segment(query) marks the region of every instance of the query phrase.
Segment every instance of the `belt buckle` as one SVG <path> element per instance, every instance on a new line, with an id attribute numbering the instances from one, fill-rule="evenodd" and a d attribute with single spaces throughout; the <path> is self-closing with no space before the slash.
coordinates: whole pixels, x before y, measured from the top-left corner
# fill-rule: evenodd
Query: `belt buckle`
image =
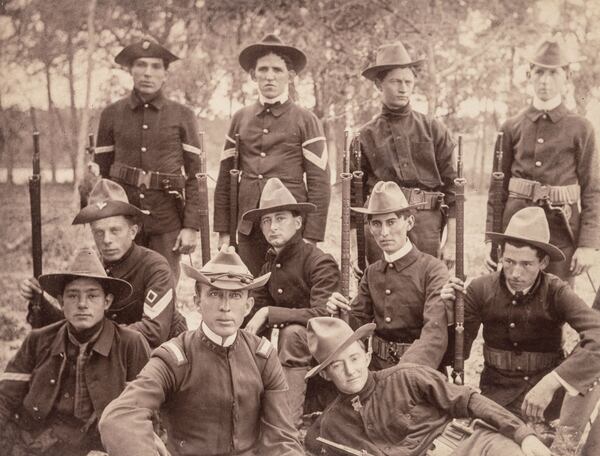
<path id="1" fill-rule="evenodd" d="M 546 185 L 542 185 L 540 182 L 536 182 L 533 187 L 532 195 L 531 197 L 533 202 L 538 203 L 542 202 L 549 201 L 550 195 L 550 187 Z"/>
<path id="2" fill-rule="evenodd" d="M 426 202 L 425 199 L 425 192 L 419 188 L 412 188 L 410 192 L 409 204 L 416 204 Z"/>
<path id="3" fill-rule="evenodd" d="M 151 173 L 140 169 L 137 178 L 137 186 L 142 189 L 146 189 L 150 188 L 151 180 Z"/>

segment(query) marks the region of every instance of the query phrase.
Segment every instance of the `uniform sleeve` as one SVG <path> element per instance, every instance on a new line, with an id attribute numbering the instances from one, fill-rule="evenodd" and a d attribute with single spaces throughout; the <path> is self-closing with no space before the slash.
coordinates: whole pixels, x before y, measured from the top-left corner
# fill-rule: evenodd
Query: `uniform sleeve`
<path id="1" fill-rule="evenodd" d="M 449 278 L 448 270 L 441 261 L 436 260 L 428 269 L 425 280 L 425 300 L 423 308 L 423 325 L 419 338 L 415 340 L 401 358 L 399 362 L 410 362 L 425 365 L 437 369 L 445 353 L 448 342 L 448 323 L 445 305 L 440 295 L 440 291 Z"/>
<path id="2" fill-rule="evenodd" d="M 281 456 L 304 455 L 304 452 L 299 442 L 298 434 L 290 419 L 291 414 L 287 400 L 288 388 L 283 371 L 275 350 L 271 348 L 262 373 L 264 392 L 262 398 L 261 417 L 260 421 L 261 431 L 257 454 L 268 456 Z"/>
<path id="3" fill-rule="evenodd" d="M 445 203 L 449 208 L 448 216 L 455 217 L 455 187 L 454 180 L 457 176 L 454 153 L 455 144 L 447 128 L 440 122 L 434 119 L 433 123 L 434 141 L 436 164 L 442 180 L 442 187 L 440 190 L 445 194 Z"/>
<path id="4" fill-rule="evenodd" d="M 126 381 L 128 382 L 133 381 L 147 363 L 150 356 L 150 348 L 145 338 L 140 334 L 136 332 L 135 335 L 137 336 L 128 348 L 127 359 L 127 374 Z"/>
<path id="5" fill-rule="evenodd" d="M 183 227 L 198 230 L 200 226 L 200 206 L 199 191 L 196 178 L 196 174 L 200 172 L 200 162 L 201 154 L 206 152 L 200 149 L 199 137 L 196 117 L 190 109 L 184 107 L 182 123 L 180 127 L 180 135 L 182 146 L 185 172 L 186 176 L 185 191 L 185 199 L 183 223 Z"/>
<path id="6" fill-rule="evenodd" d="M 469 358 L 473 342 L 477 337 L 478 332 L 482 322 L 481 316 L 482 312 L 481 306 L 482 298 L 478 291 L 478 288 L 474 287 L 472 282 L 467 288 L 464 298 L 464 358 L 467 359 Z"/>
<path id="7" fill-rule="evenodd" d="M 583 394 L 594 389 L 600 380 L 600 312 L 593 310 L 565 283 L 561 283 L 555 294 L 554 300 L 558 319 L 567 322 L 579 335 L 578 343 L 570 354 L 554 371 L 571 386 Z"/>
<path id="8" fill-rule="evenodd" d="M 581 187 L 581 202 L 580 229 L 578 241 L 578 246 L 583 247 L 600 248 L 600 236 L 597 235 L 600 228 L 600 162 L 595 142 L 595 134 L 592 126 L 586 119 L 584 132 L 576 138 L 577 156 L 577 172 L 579 183 Z"/>
<path id="9" fill-rule="evenodd" d="M 286 308 L 273 306 L 269 308 L 269 325 L 283 323 L 296 323 L 305 326 L 310 318 L 323 316 L 327 316 L 326 303 L 330 295 L 339 289 L 340 273 L 335 260 L 329 255 L 322 254 L 315 258 L 309 266 L 310 274 L 309 284 L 310 288 L 310 307 L 304 308 Z"/>
<path id="10" fill-rule="evenodd" d="M 114 132 L 112 122 L 113 116 L 112 111 L 109 106 L 103 110 L 100 117 L 95 150 L 94 151 L 94 160 L 99 166 L 101 176 L 105 178 L 109 177 L 110 168 L 114 160 L 115 147 Z"/>
<path id="11" fill-rule="evenodd" d="M 154 435 L 152 419 L 153 414 L 158 411 L 175 384 L 175 377 L 168 365 L 161 359 L 153 356 L 142 370 L 136 379 L 129 384 L 122 393 L 105 408 L 98 425 L 104 447 L 111 456 L 140 456 L 159 455 L 154 441 Z"/>
<path id="12" fill-rule="evenodd" d="M 175 297 L 174 280 L 169 266 L 165 259 L 163 262 L 145 266 L 151 268 L 148 279 L 145 284 L 145 294 L 142 318 L 141 320 L 130 325 L 129 328 L 134 329 L 144 335 L 149 344 L 152 348 L 156 347 L 167 340 L 170 333 L 175 307 Z"/>
<path id="13" fill-rule="evenodd" d="M 234 115 L 228 132 L 225 138 L 224 147 L 220 159 L 219 171 L 214 196 L 214 232 L 225 233 L 229 232 L 230 222 L 230 171 L 233 167 L 234 163 L 234 157 L 236 149 L 235 136 L 237 132 L 237 124 L 236 120 L 237 116 Z"/>
<path id="14" fill-rule="evenodd" d="M 306 215 L 304 238 L 320 241 L 324 241 L 331 190 L 327 143 L 320 121 L 313 113 L 306 118 L 302 131 L 302 151 L 308 198 L 308 202 L 315 204 L 317 208 L 315 212 Z"/>
<path id="15" fill-rule="evenodd" d="M 370 292 L 368 282 L 368 277 L 370 272 L 374 266 L 369 266 L 366 270 L 359 284 L 358 292 L 356 297 L 351 304 L 350 318 L 349 324 L 354 330 L 363 325 L 374 321 L 374 316 L 373 301 Z"/>

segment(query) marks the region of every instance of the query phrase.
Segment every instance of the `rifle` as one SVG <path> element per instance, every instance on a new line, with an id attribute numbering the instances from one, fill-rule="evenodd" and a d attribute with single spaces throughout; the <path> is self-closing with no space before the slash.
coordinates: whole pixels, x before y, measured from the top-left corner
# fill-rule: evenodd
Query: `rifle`
<path id="1" fill-rule="evenodd" d="M 350 130 L 346 129 L 344 141 L 344 153 L 342 163 L 342 171 L 340 175 L 342 186 L 342 213 L 341 236 L 341 293 L 345 298 L 349 298 L 350 270 L 350 212 L 352 175 L 350 172 L 350 141 L 351 135 Z M 346 311 L 341 311 L 340 318 L 348 324 L 349 318 Z"/>
<path id="2" fill-rule="evenodd" d="M 240 172 L 238 168 L 240 136 L 237 132 L 235 135 L 235 146 L 232 169 L 230 169 L 230 218 L 229 225 L 230 245 L 237 249 L 237 233 L 238 211 L 238 189 Z"/>
<path id="3" fill-rule="evenodd" d="M 358 134 L 354 138 L 353 156 L 356 170 L 352 172 L 353 179 L 352 182 L 354 189 L 353 193 L 355 198 L 354 204 L 358 207 L 362 207 L 364 203 L 363 178 L 364 174 L 361 168 L 361 153 L 360 138 Z M 356 229 L 357 259 L 358 268 L 364 273 L 366 266 L 365 238 L 364 225 L 364 215 L 357 213 L 353 213 L 354 217 Z"/>
<path id="4" fill-rule="evenodd" d="M 492 231 L 499 233 L 503 232 L 503 225 L 502 221 L 503 213 L 503 192 L 504 174 L 502 170 L 503 142 L 503 132 L 498 132 L 497 140 L 496 142 L 497 148 L 494 155 L 494 163 L 491 182 L 492 206 Z M 498 242 L 492 241 L 491 248 L 491 259 L 497 264 L 499 256 L 498 254 L 499 246 Z"/>
<path id="5" fill-rule="evenodd" d="M 339 444 L 330 440 L 320 437 L 319 436 L 316 440 L 321 443 L 325 446 L 335 450 L 336 452 L 341 453 L 348 455 L 355 456 L 373 456 L 365 450 L 357 450 L 351 447 L 345 445 Z"/>
<path id="6" fill-rule="evenodd" d="M 208 175 L 206 171 L 206 156 L 204 146 L 204 132 L 200 132 L 199 136 L 201 153 L 200 154 L 200 167 L 199 172 L 195 175 L 197 182 L 199 194 L 199 200 L 200 232 L 200 236 L 202 259 L 202 265 L 206 264 L 211 259 L 210 244 L 209 208 L 208 201 L 208 190 L 207 181 Z"/>
<path id="7" fill-rule="evenodd" d="M 33 274 L 36 279 L 42 274 L 42 244 L 41 221 L 41 183 L 40 160 L 39 133 L 37 130 L 33 132 L 33 143 L 32 174 L 28 180 L 30 199 L 32 239 L 32 248 Z M 28 306 L 27 322 L 34 328 L 38 328 L 43 326 L 41 302 L 43 294 L 35 293 Z"/>
<path id="8" fill-rule="evenodd" d="M 457 178 L 454 179 L 456 200 L 456 253 L 455 272 L 457 277 L 464 281 L 464 189 L 466 180 L 463 175 L 462 136 L 458 135 L 458 142 L 457 165 Z M 455 332 L 455 347 L 452 377 L 455 384 L 464 385 L 464 296 L 462 292 L 458 292 L 454 304 Z"/>

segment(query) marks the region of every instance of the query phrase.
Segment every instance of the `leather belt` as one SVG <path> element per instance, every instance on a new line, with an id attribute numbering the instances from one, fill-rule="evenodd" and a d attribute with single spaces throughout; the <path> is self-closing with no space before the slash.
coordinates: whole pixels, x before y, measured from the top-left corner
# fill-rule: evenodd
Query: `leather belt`
<path id="1" fill-rule="evenodd" d="M 154 171 L 148 171 L 116 162 L 111 165 L 110 172 L 110 176 L 129 185 L 137 187 L 143 190 L 180 191 L 184 189 L 186 179 L 184 175 L 178 174 L 163 173 Z"/>
<path id="2" fill-rule="evenodd" d="M 432 210 L 437 209 L 444 203 L 444 194 L 440 192 L 433 192 L 425 191 L 419 188 L 413 188 L 401 187 L 402 190 L 407 199 L 409 204 L 425 203 L 415 209 L 420 210 Z"/>
<path id="3" fill-rule="evenodd" d="M 385 340 L 375 334 L 372 338 L 372 347 L 373 353 L 383 360 L 397 363 L 399 360 L 412 344 L 395 342 Z"/>
<path id="4" fill-rule="evenodd" d="M 495 349 L 484 344 L 483 351 L 484 359 L 487 364 L 501 370 L 529 373 L 535 373 L 546 369 L 555 367 L 561 361 L 561 354 L 552 352 L 527 352 L 525 351 L 517 352 Z"/>
<path id="5" fill-rule="evenodd" d="M 443 432 L 432 442 L 431 446 L 425 456 L 451 456 L 462 441 L 466 439 L 474 433 L 477 428 L 482 428 L 494 431 L 498 430 L 481 419 L 454 419 L 446 425 Z"/>
<path id="6" fill-rule="evenodd" d="M 536 203 L 543 202 L 548 200 L 553 204 L 574 204 L 579 202 L 581 190 L 579 185 L 575 184 L 563 186 L 556 186 L 544 185 L 539 182 L 521 178 L 511 177 L 508 188 L 509 192 L 509 196 L 516 198 L 524 198 L 532 201 Z"/>

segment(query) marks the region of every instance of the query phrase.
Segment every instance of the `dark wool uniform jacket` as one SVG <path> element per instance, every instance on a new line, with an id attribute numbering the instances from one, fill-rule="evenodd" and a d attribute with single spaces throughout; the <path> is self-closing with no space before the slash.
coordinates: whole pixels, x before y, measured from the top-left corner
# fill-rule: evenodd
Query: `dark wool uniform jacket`
<path id="1" fill-rule="evenodd" d="M 370 372 L 366 385 L 358 394 L 340 394 L 323 413 L 321 423 L 321 437 L 361 450 L 365 450 L 375 456 L 420 456 L 425 454 L 433 441 L 453 418 L 479 418 L 494 426 L 504 435 L 520 444 L 523 439 L 534 432 L 515 416 L 498 405 L 468 387 L 451 384 L 438 372 L 426 366 L 406 363 L 376 372 Z"/>
<path id="2" fill-rule="evenodd" d="M 340 274 L 337 264 L 331 255 L 325 253 L 315 246 L 304 241 L 300 234 L 296 234 L 278 254 L 271 248 L 267 255 L 267 261 L 259 274 L 271 273 L 268 284 L 253 292 L 256 309 L 269 306 L 268 321 L 269 326 L 294 323 L 305 326 L 310 318 L 321 316 L 327 316 L 326 303 L 329 297 L 333 292 L 338 291 Z"/>
<path id="3" fill-rule="evenodd" d="M 400 359 L 401 362 L 411 362 L 425 365 L 435 368 L 439 366 L 446 349 L 448 341 L 447 329 L 448 323 L 445 307 L 440 295 L 441 289 L 448 279 L 448 270 L 442 261 L 430 255 L 420 252 L 414 245 L 409 253 L 392 263 L 388 263 L 384 259 L 368 266 L 360 283 L 357 297 L 352 301 L 351 319 L 350 323 L 353 329 L 370 322 L 376 322 L 375 334 L 385 340 L 413 344 Z"/>
<path id="4" fill-rule="evenodd" d="M 537 181 L 545 185 L 558 186 L 577 184 L 581 185 L 581 209 L 577 247 L 585 247 L 600 248 L 600 237 L 598 233 L 600 229 L 600 162 L 595 143 L 595 135 L 592 125 L 587 119 L 568 110 L 562 103 L 556 108 L 547 112 L 537 110 L 532 105 L 504 123 L 501 129 L 504 134 L 503 141 L 503 152 L 501 168 L 504 174 L 504 189 L 502 198 L 505 203 L 508 198 L 508 187 L 510 178 L 515 177 Z M 487 231 L 492 231 L 493 195 L 490 194 L 488 200 L 487 223 Z"/>
<path id="5" fill-rule="evenodd" d="M 292 456 L 304 454 L 298 440 L 298 434 L 290 421 L 287 400 L 287 384 L 276 353 L 268 342 L 240 329 L 233 344 L 227 348 L 217 345 L 205 336 L 201 329 L 186 332 L 159 347 L 136 380 L 129 384 L 121 396 L 108 406 L 99 424 L 103 443 L 111 456 L 144 456 L 156 454 L 153 438 L 152 414 L 160 409 L 169 438 L 166 446 L 173 456 L 253 455 L 270 456 Z"/>
<path id="6" fill-rule="evenodd" d="M 63 383 L 67 381 L 62 374 L 65 369 L 67 336 L 67 322 L 61 321 L 40 329 L 32 330 L 26 337 L 20 348 L 8 364 L 4 373 L 0 375 L 0 428 L 11 417 L 28 429 L 42 429 L 52 420 L 53 410 Z M 126 382 L 133 380 L 149 359 L 149 348 L 143 337 L 139 333 L 120 326 L 106 319 L 102 330 L 92 349 L 90 357 L 85 366 L 85 380 L 96 418 L 99 418 L 104 408 L 124 390 Z"/>
<path id="7" fill-rule="evenodd" d="M 196 117 L 190 109 L 174 101 L 167 99 L 161 90 L 154 99 L 144 102 L 133 92 L 128 96 L 106 107 L 101 114 L 95 151 L 95 161 L 99 166 L 102 177 L 108 178 L 111 165 L 116 162 L 143 170 L 181 175 L 183 171 L 186 177 L 183 216 L 180 215 L 176 196 L 165 191 L 156 189 L 140 191 L 138 187 L 119 182 L 126 190 L 130 203 L 150 212 L 150 216 L 144 218 L 144 231 L 150 234 L 159 234 L 178 230 L 182 227 L 199 230 L 199 193 L 195 176 L 200 170 L 200 149 Z"/>
<path id="8" fill-rule="evenodd" d="M 506 286 L 503 273 L 497 272 L 492 274 L 475 278 L 468 287 L 465 298 L 465 352 L 467 356 L 481 324 L 483 324 L 483 337 L 485 344 L 492 348 L 516 352 L 523 351 L 531 352 L 562 353 L 562 327 L 566 322 L 580 335 L 579 343 L 563 362 L 557 361 L 557 365 L 534 374 L 519 372 L 501 371 L 485 363 L 480 379 L 480 387 L 483 394 L 502 405 L 507 405 L 529 390 L 544 376 L 553 370 L 565 381 L 583 395 L 595 387 L 600 379 L 600 313 L 593 310 L 564 282 L 554 275 L 542 272 L 531 290 L 519 299 L 512 295 Z"/>
<path id="9" fill-rule="evenodd" d="M 132 285 L 133 293 L 127 298 L 114 304 L 106 313 L 109 318 L 119 324 L 124 324 L 144 335 L 151 347 L 155 348 L 168 339 L 173 322 L 176 298 L 175 294 L 174 279 L 168 262 L 163 256 L 147 248 L 139 246 L 134 243 L 130 250 L 118 261 L 104 265 L 109 276 L 127 281 Z M 63 312 L 46 303 L 44 307 L 48 315 L 48 322 L 58 321 L 64 318 Z"/>
<path id="10" fill-rule="evenodd" d="M 393 181 L 404 187 L 419 188 L 425 191 L 439 191 L 445 194 L 445 203 L 450 207 L 450 215 L 454 214 L 454 179 L 457 177 L 453 153 L 455 145 L 446 127 L 436 119 L 432 119 L 421 113 L 414 111 L 409 105 L 399 110 L 391 110 L 383 105 L 382 112 L 360 129 L 361 159 L 361 169 L 364 173 L 365 194 L 369 194 L 377 181 Z"/>
<path id="11" fill-rule="evenodd" d="M 298 202 L 310 202 L 316 205 L 316 212 L 307 215 L 304 225 L 304 237 L 320 241 L 324 239 L 330 196 L 330 182 L 327 145 L 321 124 L 317 117 L 309 111 L 288 100 L 282 104 L 264 106 L 257 102 L 238 111 L 234 114 L 226 139 L 220 165 L 220 169 L 214 196 L 214 232 L 229 232 L 230 169 L 232 169 L 236 144 L 236 134 L 240 134 L 239 155 L 239 168 L 241 172 L 238 196 L 238 231 L 245 235 L 250 235 L 252 228 L 252 221 L 241 221 L 242 215 L 248 210 L 257 208 L 264 185 L 269 178 L 278 177 L 290 191 Z"/>

